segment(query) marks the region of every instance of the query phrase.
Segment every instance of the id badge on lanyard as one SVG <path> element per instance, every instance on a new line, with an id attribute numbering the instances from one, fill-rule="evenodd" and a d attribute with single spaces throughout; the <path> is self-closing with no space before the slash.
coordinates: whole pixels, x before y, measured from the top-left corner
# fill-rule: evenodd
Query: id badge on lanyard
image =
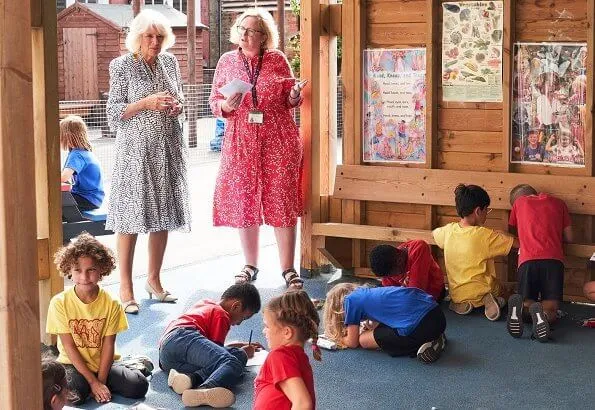
<path id="1" fill-rule="evenodd" d="M 259 125 L 264 123 L 264 113 L 257 108 L 258 104 L 257 97 L 256 86 L 258 78 L 262 65 L 263 55 L 263 51 L 260 52 L 258 64 L 256 68 L 252 74 L 247 60 L 242 51 L 240 51 L 244 65 L 252 86 L 251 95 L 252 93 L 252 102 L 253 108 L 249 111 L 247 120 L 249 124 L 255 124 Z"/>

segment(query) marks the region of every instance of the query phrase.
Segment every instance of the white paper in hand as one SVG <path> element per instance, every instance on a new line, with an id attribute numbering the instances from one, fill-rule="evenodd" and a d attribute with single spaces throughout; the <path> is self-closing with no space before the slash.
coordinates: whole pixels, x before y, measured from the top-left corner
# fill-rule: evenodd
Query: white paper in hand
<path id="1" fill-rule="evenodd" d="M 268 355 L 268 351 L 267 351 L 263 349 L 260 350 L 255 352 L 254 357 L 253 357 L 247 361 L 246 367 L 257 366 L 261 366 L 264 364 L 265 360 Z"/>
<path id="2" fill-rule="evenodd" d="M 237 93 L 241 93 L 242 97 L 253 88 L 251 84 L 239 79 L 234 79 L 234 80 L 220 88 L 218 91 L 225 97 L 228 98 L 232 95 Z"/>

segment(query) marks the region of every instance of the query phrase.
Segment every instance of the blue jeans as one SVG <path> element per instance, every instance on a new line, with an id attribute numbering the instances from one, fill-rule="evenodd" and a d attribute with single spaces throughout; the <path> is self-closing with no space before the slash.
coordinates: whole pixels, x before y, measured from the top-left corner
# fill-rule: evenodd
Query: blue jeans
<path id="1" fill-rule="evenodd" d="M 193 381 L 193 388 L 206 388 L 221 387 L 230 388 L 237 384 L 241 378 L 248 358 L 245 352 L 240 348 L 220 346 L 208 339 L 195 329 L 185 328 L 177 328 L 168 333 L 162 343 L 159 353 L 159 361 L 161 369 L 168 373 L 172 369 L 189 375 Z"/>

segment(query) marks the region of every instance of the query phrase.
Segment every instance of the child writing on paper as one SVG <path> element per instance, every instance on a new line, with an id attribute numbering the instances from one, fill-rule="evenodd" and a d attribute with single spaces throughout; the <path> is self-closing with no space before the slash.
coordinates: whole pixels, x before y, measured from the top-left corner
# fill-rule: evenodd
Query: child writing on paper
<path id="1" fill-rule="evenodd" d="M 444 333 L 446 326 L 446 319 L 441 309 L 429 294 L 418 288 L 390 286 L 386 287 L 368 288 L 349 283 L 335 285 L 327 295 L 324 310 L 325 337 L 342 346 L 351 348 L 380 349 L 393 357 L 402 356 L 417 357 L 422 363 L 431 363 L 439 358 L 446 345 L 446 339 Z"/>
<path id="2" fill-rule="evenodd" d="M 455 201 L 457 214 L 461 218 L 459 222 L 453 222 L 435 229 L 432 233 L 437 245 L 444 250 L 445 263 L 451 301 L 449 308 L 458 314 L 467 315 L 476 307 L 484 306 L 485 316 L 491 321 L 496 321 L 500 316 L 500 309 L 506 302 L 499 297 L 500 287 L 496 275 L 494 257 L 508 255 L 513 246 L 518 247 L 518 241 L 514 238 L 484 226 L 489 212 L 490 198 L 487 192 L 479 186 L 459 184 L 455 190 Z"/>
<path id="3" fill-rule="evenodd" d="M 91 210 L 101 207 L 104 197 L 104 191 L 101 167 L 95 155 L 93 154 L 91 145 L 88 140 L 87 127 L 82 118 L 78 116 L 69 115 L 60 122 L 60 140 L 61 148 L 68 151 L 68 155 L 65 162 L 61 175 L 61 183 L 74 181 L 71 192 L 80 210 Z"/>
<path id="4" fill-rule="evenodd" d="M 261 304 L 259 292 L 251 283 L 235 284 L 225 290 L 219 302 L 207 299 L 201 300 L 168 325 L 160 341 L 159 360 L 162 370 L 169 373 L 168 384 L 177 393 L 182 395 L 182 401 L 185 406 L 190 407 L 205 405 L 218 408 L 231 406 L 235 401 L 235 395 L 230 389 L 239 382 L 248 359 L 254 356 L 255 349 L 261 347 L 258 343 L 237 343 L 223 346 L 231 325 L 238 325 L 251 317 L 260 310 Z"/>
<path id="5" fill-rule="evenodd" d="M 314 409 L 316 405 L 313 375 L 312 369 L 307 356 L 304 351 L 304 346 L 307 340 L 312 338 L 313 357 L 317 360 L 321 360 L 321 352 L 317 345 L 319 318 L 316 310 L 311 300 L 306 292 L 302 290 L 294 290 L 272 299 L 265 308 L 263 320 L 264 324 L 263 333 L 271 350 L 254 382 L 255 390 L 254 409 L 265 410 Z"/>
<path id="6" fill-rule="evenodd" d="M 61 274 L 73 280 L 75 286 L 54 296 L 49 304 L 46 333 L 58 335 L 58 362 L 64 364 L 67 376 L 68 388 L 76 397 L 72 404 L 82 404 L 90 394 L 100 403 L 110 402 L 113 392 L 124 397 L 136 399 L 144 397 L 148 389 L 148 382 L 138 362 L 135 367 L 118 361 L 121 356 L 115 352 L 116 335 L 129 327 L 121 304 L 98 285 L 99 281 L 115 269 L 115 260 L 113 252 L 87 233 L 82 233 L 69 244 L 63 247 L 56 253 L 55 262 Z"/>

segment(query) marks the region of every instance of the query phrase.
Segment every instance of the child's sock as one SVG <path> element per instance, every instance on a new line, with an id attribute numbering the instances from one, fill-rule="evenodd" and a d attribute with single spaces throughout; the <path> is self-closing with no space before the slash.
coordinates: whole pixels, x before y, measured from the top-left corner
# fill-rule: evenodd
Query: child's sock
<path id="1" fill-rule="evenodd" d="M 202 389 L 193 389 L 187 390 L 182 393 L 182 403 L 188 407 L 196 407 L 204 405 L 207 405 L 211 407 L 218 408 L 231 407 L 235 402 L 235 394 L 229 390 L 222 387 L 214 387 L 216 388 Z"/>

